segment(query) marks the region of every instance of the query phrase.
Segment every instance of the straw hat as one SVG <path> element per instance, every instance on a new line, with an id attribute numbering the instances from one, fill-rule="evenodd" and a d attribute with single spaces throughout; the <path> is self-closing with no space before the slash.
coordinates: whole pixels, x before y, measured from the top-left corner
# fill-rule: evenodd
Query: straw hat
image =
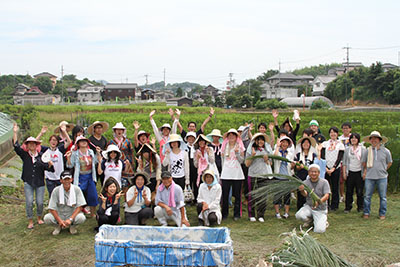
<path id="1" fill-rule="evenodd" d="M 103 132 L 106 132 L 109 128 L 109 124 L 106 122 L 98 121 L 96 121 L 88 127 L 87 130 L 90 135 L 93 135 L 95 126 L 97 125 L 101 125 L 103 129 Z"/>
<path id="2" fill-rule="evenodd" d="M 288 148 L 290 148 L 293 144 L 292 140 L 288 137 L 286 136 L 283 137 L 279 139 L 281 140 L 279 141 L 288 140 L 289 144 Z"/>
<path id="3" fill-rule="evenodd" d="M 31 136 L 29 137 L 25 140 L 23 144 L 27 144 L 29 142 L 33 142 L 37 144 L 35 145 L 40 145 L 42 141 L 41 140 L 37 140 L 37 139 Z"/>
<path id="4" fill-rule="evenodd" d="M 115 126 L 114 125 L 112 129 L 114 130 L 119 129 L 127 130 L 126 129 L 122 122 L 117 122 Z"/>
<path id="5" fill-rule="evenodd" d="M 309 140 L 310 143 L 312 147 L 316 147 L 317 144 L 315 139 L 312 137 L 304 136 L 306 137 L 301 137 L 303 138 L 299 139 L 297 143 L 300 144 L 305 140 Z"/>
<path id="6" fill-rule="evenodd" d="M 201 140 L 203 140 L 207 143 L 205 144 L 210 143 L 212 142 L 203 134 L 200 134 L 196 139 L 194 143 L 194 145 L 197 149 L 199 145 L 198 146 L 198 142 Z"/>
<path id="7" fill-rule="evenodd" d="M 255 134 L 254 134 L 251 140 L 253 142 L 259 137 L 264 137 L 264 139 L 266 143 L 270 143 L 270 139 L 269 136 L 268 136 L 264 133 L 257 133 Z"/>
<path id="8" fill-rule="evenodd" d="M 194 137 L 196 140 L 197 135 L 196 132 L 190 131 L 192 132 L 188 132 L 185 137 L 184 140 L 186 142 L 187 142 L 187 138 L 190 136 Z"/>
<path id="9" fill-rule="evenodd" d="M 387 137 L 381 135 L 380 132 L 376 131 L 372 131 L 370 135 L 363 138 L 363 141 L 367 143 L 370 143 L 370 138 L 375 137 L 379 138 L 383 144 L 387 143 L 388 139 Z"/>
<path id="10" fill-rule="evenodd" d="M 207 170 L 203 172 L 202 179 L 202 180 L 205 184 L 205 176 L 208 174 L 212 175 L 214 177 L 214 181 L 216 178 L 214 173 L 211 169 L 207 169 Z"/>
<path id="11" fill-rule="evenodd" d="M 157 151 L 155 150 L 154 149 L 150 144 L 146 143 L 144 144 L 143 144 L 137 153 L 137 154 L 141 154 L 142 152 L 142 150 L 147 149 L 149 149 L 152 153 L 157 154 Z"/>
<path id="12" fill-rule="evenodd" d="M 132 185 L 135 186 L 136 179 L 139 175 L 140 176 L 144 177 L 145 183 L 144 181 L 144 185 L 150 184 L 150 182 L 149 175 L 147 173 L 143 172 L 136 172 L 136 173 L 131 179 Z"/>
<path id="13" fill-rule="evenodd" d="M 222 137 L 221 132 L 219 129 L 213 129 L 211 133 L 210 132 L 209 136 L 215 136 Z"/>
<path id="14" fill-rule="evenodd" d="M 237 130 L 232 128 L 233 129 L 231 129 L 227 132 L 224 134 L 223 138 L 225 139 L 228 135 L 229 133 L 233 133 L 237 136 L 239 136 L 239 134 Z"/>
<path id="15" fill-rule="evenodd" d="M 106 151 L 102 151 L 102 154 L 103 158 L 107 160 L 108 158 L 108 154 L 113 151 L 119 153 L 117 154 L 121 155 L 121 153 L 120 149 L 115 145 L 111 144 L 108 146 Z"/>
<path id="16" fill-rule="evenodd" d="M 73 123 L 69 123 L 66 121 L 62 121 L 58 124 L 60 125 L 56 128 L 55 127 L 54 133 L 59 133 L 60 131 L 60 129 L 62 125 L 66 125 L 66 130 L 67 132 L 72 131 L 72 130 L 75 125 Z"/>
<path id="17" fill-rule="evenodd" d="M 169 128 L 171 131 L 171 125 L 168 123 L 166 123 L 162 125 L 160 129 L 162 132 L 163 128 Z"/>

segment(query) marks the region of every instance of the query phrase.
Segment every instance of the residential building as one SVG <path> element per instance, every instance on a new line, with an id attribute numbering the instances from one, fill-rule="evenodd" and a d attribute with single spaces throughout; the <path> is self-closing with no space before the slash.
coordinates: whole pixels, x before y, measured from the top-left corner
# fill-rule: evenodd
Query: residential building
<path id="1" fill-rule="evenodd" d="M 92 84 L 89 83 L 84 85 L 77 91 L 77 102 L 82 103 L 89 104 L 93 104 L 100 103 L 102 100 L 102 93 L 104 89 L 104 86 L 96 86 Z"/>
<path id="2" fill-rule="evenodd" d="M 45 77 L 49 78 L 52 82 L 53 86 L 53 90 L 55 86 L 57 81 L 57 76 L 54 75 L 48 72 L 43 72 L 38 74 L 37 74 L 33 76 L 36 79 L 40 77 Z"/>
<path id="3" fill-rule="evenodd" d="M 117 99 L 126 99 L 135 100 L 136 98 L 141 99 L 141 94 L 137 83 L 107 83 L 109 84 L 105 85 L 104 90 L 103 97 L 105 101 L 110 101 L 110 100 L 114 101 Z"/>
<path id="4" fill-rule="evenodd" d="M 141 92 L 141 100 L 148 100 L 153 99 L 154 101 L 155 95 L 155 91 L 150 89 L 143 89 Z"/>
<path id="5" fill-rule="evenodd" d="M 336 79 L 337 76 L 322 75 L 317 75 L 312 83 L 313 87 L 312 95 L 315 96 L 319 96 L 323 95 L 324 91 L 328 84 L 329 83 Z"/>
<path id="6" fill-rule="evenodd" d="M 159 91 L 156 91 L 154 95 L 156 100 L 159 101 L 166 101 L 166 100 L 174 97 L 174 93 L 170 90 L 163 90 Z"/>
<path id="7" fill-rule="evenodd" d="M 192 106 L 193 99 L 186 97 L 182 97 L 180 98 L 171 98 L 166 101 L 167 106 Z"/>
<path id="8" fill-rule="evenodd" d="M 268 78 L 266 82 L 261 85 L 262 91 L 261 99 L 280 99 L 288 97 L 297 97 L 298 93 L 298 89 L 303 86 L 311 86 L 310 83 L 314 78 L 310 75 L 297 75 L 290 73 L 279 73 L 275 75 Z"/>
<path id="9" fill-rule="evenodd" d="M 399 66 L 389 63 L 384 63 L 383 65 L 382 63 L 382 68 L 384 72 L 386 72 L 394 69 L 398 69 L 399 67 Z"/>
<path id="10" fill-rule="evenodd" d="M 28 104 L 37 105 L 45 105 L 56 104 L 60 103 L 61 99 L 59 95 L 54 95 L 44 94 L 38 87 L 34 86 L 30 88 L 30 89 L 23 93 L 19 92 L 16 92 L 13 97 L 14 103 L 16 105 L 24 105 Z"/>
<path id="11" fill-rule="evenodd" d="M 15 94 L 18 95 L 23 95 L 28 91 L 30 90 L 30 87 L 22 83 L 20 83 L 16 86 L 15 90 Z"/>
<path id="12" fill-rule="evenodd" d="M 204 100 L 209 96 L 211 96 L 211 100 L 214 101 L 215 101 L 215 98 L 221 94 L 219 90 L 213 86 L 211 85 L 209 85 L 203 89 L 200 93 L 200 98 Z"/>

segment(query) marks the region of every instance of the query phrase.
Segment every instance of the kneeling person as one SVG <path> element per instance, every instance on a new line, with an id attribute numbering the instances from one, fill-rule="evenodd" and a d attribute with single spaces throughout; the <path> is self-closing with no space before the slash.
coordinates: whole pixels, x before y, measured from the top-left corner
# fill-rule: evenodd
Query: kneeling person
<path id="1" fill-rule="evenodd" d="M 156 206 L 154 210 L 155 216 L 163 227 L 168 225 L 167 221 L 170 220 L 174 221 L 178 227 L 181 227 L 182 225 L 191 226 L 186 218 L 184 203 L 184 198 L 182 189 L 179 185 L 175 184 L 169 171 L 164 171 L 161 176 L 162 179 L 162 183 L 159 187 L 156 194 L 156 198 L 155 202 Z"/>
<path id="2" fill-rule="evenodd" d="M 63 171 L 60 177 L 61 185 L 55 188 L 52 193 L 50 199 L 48 208 L 49 208 L 50 213 L 45 215 L 44 220 L 46 224 L 56 225 L 52 235 L 58 235 L 62 229 L 69 228 L 71 234 L 76 234 L 77 232 L 76 226 L 83 223 L 86 219 L 83 213 L 81 212 L 82 208 L 86 203 L 84 196 L 80 188 L 72 184 L 73 178 L 72 174 L 68 171 Z"/>
<path id="3" fill-rule="evenodd" d="M 202 225 L 211 226 L 221 223 L 222 216 L 220 207 L 220 203 L 222 192 L 221 187 L 217 180 L 216 176 L 212 170 L 206 170 L 202 177 L 203 182 L 199 188 L 199 194 L 197 200 L 197 212 L 199 216 L 199 225 L 204 226 Z"/>
<path id="4" fill-rule="evenodd" d="M 302 185 L 299 188 L 300 193 L 306 198 L 306 202 L 302 208 L 296 213 L 296 219 L 301 220 L 305 222 L 305 227 L 308 227 L 314 220 L 314 232 L 318 233 L 322 233 L 326 231 L 327 223 L 327 217 L 328 211 L 326 202 L 329 198 L 331 192 L 329 184 L 327 180 L 319 178 L 320 172 L 320 167 L 316 164 L 311 164 L 309 167 L 308 177 L 304 183 L 311 188 L 314 192 L 320 199 L 322 204 L 320 204 L 317 202 L 313 205 L 312 199 Z"/>

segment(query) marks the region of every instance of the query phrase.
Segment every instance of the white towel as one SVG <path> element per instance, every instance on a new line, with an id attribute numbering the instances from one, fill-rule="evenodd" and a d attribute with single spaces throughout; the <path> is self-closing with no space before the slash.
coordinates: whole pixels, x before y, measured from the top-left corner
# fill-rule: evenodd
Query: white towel
<path id="1" fill-rule="evenodd" d="M 367 164 L 367 168 L 372 168 L 373 166 L 374 156 L 374 152 L 372 147 L 370 147 L 372 146 L 368 147 L 368 151 Z M 376 149 L 374 149 L 375 151 L 376 153 Z M 377 158 L 377 155 L 376 156 Z"/>
<path id="2" fill-rule="evenodd" d="M 67 206 L 69 206 L 74 207 L 72 206 L 76 205 L 76 196 L 75 191 L 72 184 L 71 185 L 69 192 L 69 196 Z M 59 200 L 60 204 L 64 205 L 65 204 L 64 199 L 65 192 L 64 187 L 62 184 L 60 187 L 59 196 Z"/>

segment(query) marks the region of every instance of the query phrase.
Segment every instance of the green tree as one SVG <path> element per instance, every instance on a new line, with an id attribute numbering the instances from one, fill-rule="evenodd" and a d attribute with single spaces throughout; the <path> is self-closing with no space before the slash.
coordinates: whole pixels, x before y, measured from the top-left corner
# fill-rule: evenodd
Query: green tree
<path id="1" fill-rule="evenodd" d="M 52 90 L 53 86 L 53 84 L 49 77 L 38 77 L 35 81 L 33 85 L 38 87 L 43 93 L 48 93 Z"/>
<path id="2" fill-rule="evenodd" d="M 182 97 L 184 93 L 182 88 L 180 87 L 178 87 L 176 91 L 176 95 L 175 93 L 176 97 Z"/>
<path id="3" fill-rule="evenodd" d="M 257 78 L 258 81 L 267 81 L 267 79 L 279 73 L 279 71 L 277 70 L 267 70 L 269 71 L 265 72 L 259 76 Z"/>
<path id="4" fill-rule="evenodd" d="M 207 106 L 211 106 L 213 105 L 212 98 L 210 95 L 207 95 L 204 99 L 204 104 Z"/>
<path id="5" fill-rule="evenodd" d="M 14 93 L 15 89 L 11 86 L 7 86 L 0 91 L 0 104 L 13 104 L 13 98 L 12 94 Z"/>
<path id="6" fill-rule="evenodd" d="M 215 100 L 214 105 L 217 107 L 222 107 L 220 108 L 224 107 L 224 102 L 223 98 L 222 98 L 218 96 L 214 98 L 216 99 Z"/>
<path id="7" fill-rule="evenodd" d="M 229 94 L 226 98 L 226 105 L 229 106 L 233 106 L 235 102 L 236 102 L 238 97 L 235 95 L 230 94 L 230 96 Z"/>

